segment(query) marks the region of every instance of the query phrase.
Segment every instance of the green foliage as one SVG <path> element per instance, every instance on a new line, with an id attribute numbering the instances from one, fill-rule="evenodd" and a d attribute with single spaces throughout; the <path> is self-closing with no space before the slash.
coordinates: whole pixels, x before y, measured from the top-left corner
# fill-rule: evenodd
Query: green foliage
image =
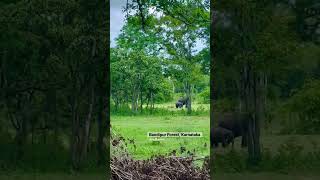
<path id="1" fill-rule="evenodd" d="M 160 86 L 159 92 L 155 97 L 156 102 L 162 103 L 163 102 L 171 102 L 173 99 L 174 94 L 173 90 L 173 86 L 171 82 L 167 79 L 164 79 L 159 86 Z"/>
<path id="2" fill-rule="evenodd" d="M 244 153 L 240 153 L 236 151 L 231 151 L 222 155 L 220 154 L 215 154 L 213 169 L 211 169 L 215 172 L 243 172 L 246 168 L 246 157 Z"/>
<path id="3" fill-rule="evenodd" d="M 298 132 L 311 133 L 319 133 L 320 131 L 320 98 L 320 81 L 318 80 L 311 80 L 308 82 L 300 89 L 293 95 L 289 102 L 289 106 L 290 110 L 298 114 L 300 122 L 297 124 L 297 128 L 299 128 Z"/>
<path id="4" fill-rule="evenodd" d="M 230 99 L 224 98 L 226 99 L 220 99 L 215 101 L 214 103 L 215 111 L 222 112 L 232 112 L 237 110 L 234 108 L 238 107 L 235 105 L 237 105 L 235 100 L 234 99 Z"/>
<path id="5" fill-rule="evenodd" d="M 97 118 L 106 109 L 104 101 L 108 101 L 107 92 L 107 71 L 106 64 L 108 60 L 107 45 L 109 34 L 105 22 L 107 11 L 104 5 L 108 2 L 95 0 L 89 2 L 82 0 L 77 1 L 69 0 L 30 0 L 28 1 L 14 1 L 0 4 L 0 94 L 0 113 L 3 124 L 7 127 L 6 131 L 10 133 L 7 151 L 8 158 L 6 164 L 10 164 L 10 160 L 15 164 L 22 165 L 16 168 L 34 168 L 39 171 L 52 169 L 57 170 L 61 167 L 70 168 L 70 159 L 71 154 L 78 157 L 82 155 L 74 153 L 71 148 L 61 150 L 49 151 L 49 147 L 45 143 L 33 144 L 29 137 L 38 138 L 43 134 L 60 133 L 64 131 L 76 130 L 67 135 L 74 140 L 76 136 L 82 134 L 79 129 L 80 124 L 84 124 L 86 119 L 92 120 Z M 99 156 L 90 156 L 89 160 L 83 154 L 83 164 Z M 53 146 L 61 147 L 51 139 L 47 143 Z M 70 144 L 78 142 L 71 140 Z M 13 153 L 15 159 L 10 159 Z M 48 160 L 53 164 L 47 164 Z M 73 163 L 79 165 L 78 161 Z M 104 137 L 105 133 L 100 135 Z"/>
<path id="6" fill-rule="evenodd" d="M 128 2 L 126 21 L 116 41 L 117 46 L 111 50 L 111 85 L 112 97 L 116 109 L 125 104 L 130 104 L 133 112 L 137 113 L 138 110 L 143 111 L 144 104 L 153 108 L 155 103 L 167 102 L 173 100 L 173 93 L 180 92 L 185 94 L 182 96 L 194 97 L 193 93 L 203 90 L 209 83 L 208 73 L 209 63 L 208 33 L 209 27 L 209 1 L 196 1 L 189 2 L 170 1 L 154 1 L 139 3 L 138 1 Z M 205 48 L 197 53 L 195 50 L 196 42 L 201 39 L 205 42 Z M 182 12 L 188 12 L 188 16 L 179 17 Z M 172 2 L 176 6 L 171 6 Z M 203 80 L 208 80 L 205 84 Z M 151 11 L 146 9 L 154 9 Z M 189 16 L 191 14 L 196 16 Z"/>
<path id="7" fill-rule="evenodd" d="M 10 137 L 6 136 L 6 140 L 1 139 L 1 144 L 2 150 L 0 156 L 0 172 L 12 172 L 35 173 L 63 173 L 61 172 L 70 173 L 70 154 L 69 149 L 64 145 L 66 145 L 64 141 L 68 141 L 65 139 L 62 141 L 53 142 L 53 136 L 50 135 L 46 137 L 48 142 L 43 144 L 43 137 L 41 137 L 40 141 L 36 143 L 26 145 L 24 150 L 24 154 L 23 158 L 18 160 L 16 150 L 18 148 L 16 144 L 10 142 Z M 105 172 L 104 168 L 96 168 L 97 161 L 96 160 L 97 153 L 94 147 L 90 147 L 92 148 L 88 156 L 89 156 L 88 161 L 85 162 L 85 167 L 87 168 L 81 169 L 85 172 Z"/>
<path id="8" fill-rule="evenodd" d="M 286 73 L 287 67 L 292 64 L 292 60 L 298 47 L 298 38 L 297 34 L 290 25 L 295 22 L 295 17 L 290 7 L 279 2 L 269 1 L 268 2 L 239 0 L 235 1 L 216 2 L 219 13 L 216 16 L 216 29 L 214 33 L 216 53 L 215 54 L 217 60 L 215 66 L 215 80 L 217 97 L 222 98 L 238 98 L 241 91 L 241 77 L 244 73 L 243 66 L 250 66 L 255 73 L 259 74 L 263 74 L 268 77 L 268 88 L 275 84 L 279 84 L 276 82 L 281 82 L 282 75 Z"/>
<path id="9" fill-rule="evenodd" d="M 241 0 L 232 1 L 229 0 L 225 1 L 214 1 L 214 20 L 213 42 L 214 46 L 213 53 L 214 80 L 215 108 L 218 111 L 234 111 L 244 107 L 246 99 L 254 97 L 250 92 L 250 78 L 255 76 L 259 79 L 256 84 L 258 88 L 256 99 L 260 108 L 255 108 L 261 116 L 266 126 L 271 123 L 281 123 L 281 133 L 316 134 L 320 132 L 319 125 L 319 104 L 318 99 L 320 90 L 319 83 L 320 45 L 316 42 L 317 36 L 313 35 L 317 30 L 316 26 L 319 6 L 317 2 L 313 0 L 281 1 L 261 1 L 255 0 L 251 1 Z M 315 11 L 309 11 L 311 7 Z M 247 103 L 249 106 L 255 103 Z"/>
<path id="10" fill-rule="evenodd" d="M 266 148 L 262 150 L 262 159 L 259 164 L 253 167 L 247 163 L 247 155 L 242 151 L 236 151 L 232 150 L 228 152 L 222 154 L 216 153 L 214 161 L 213 170 L 217 173 L 232 173 L 255 172 L 268 172 L 287 173 L 295 171 L 302 172 L 316 172 L 319 170 L 320 154 L 319 150 L 316 145 L 309 150 L 309 152 L 303 152 L 304 148 L 303 146 L 298 144 L 294 139 L 292 139 L 285 142 L 274 152 L 270 152 L 270 149 Z"/>
<path id="11" fill-rule="evenodd" d="M 208 103 L 206 104 L 210 103 L 210 89 L 211 88 L 207 87 L 200 93 L 199 92 L 199 96 L 201 99 L 202 104 L 203 103 Z"/>

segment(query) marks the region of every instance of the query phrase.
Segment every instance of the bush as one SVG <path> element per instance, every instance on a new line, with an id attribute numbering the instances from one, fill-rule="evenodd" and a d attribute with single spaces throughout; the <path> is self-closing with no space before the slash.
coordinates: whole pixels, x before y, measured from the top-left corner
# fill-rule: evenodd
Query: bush
<path id="1" fill-rule="evenodd" d="M 168 81 L 170 80 L 164 79 L 161 83 L 159 91 L 155 96 L 155 102 L 161 103 L 162 102 L 169 102 L 173 100 L 174 96 L 173 87 L 171 83 Z"/>
<path id="2" fill-rule="evenodd" d="M 246 171 L 246 154 L 244 153 L 239 152 L 235 151 L 231 151 L 224 154 L 216 154 L 214 155 L 213 164 L 213 171 L 216 172 L 224 172 L 228 173 L 243 172 L 245 169 Z"/>
<path id="3" fill-rule="evenodd" d="M 250 171 L 259 172 L 275 172 L 286 173 L 294 171 L 300 171 L 316 172 L 320 170 L 320 151 L 316 143 L 314 146 L 313 151 L 307 153 L 303 152 L 303 146 L 299 145 L 292 139 L 284 143 L 273 155 L 269 149 L 262 149 L 262 158 L 258 165 L 252 166 L 248 163 L 247 158 L 248 156 L 246 152 L 241 152 L 233 151 L 227 152 L 223 154 L 215 154 L 213 168 L 214 172 L 219 172 L 226 173 Z"/>
<path id="4" fill-rule="evenodd" d="M 47 173 L 48 172 L 52 173 L 61 172 L 70 172 L 71 168 L 70 155 L 70 148 L 65 146 L 64 142 L 68 141 L 67 136 L 59 138 L 55 143 L 53 135 L 48 134 L 47 141 L 45 144 L 41 141 L 31 144 L 30 138 L 23 149 L 23 156 L 17 160 L 17 146 L 12 137 L 8 137 L 5 141 L 0 141 L 1 152 L 0 155 L 0 173 L 3 172 L 19 171 L 28 173 L 31 172 Z M 97 154 L 96 149 L 94 145 L 92 145 L 88 154 L 88 159 L 83 166 L 84 168 L 80 169 L 84 172 L 105 172 L 104 168 L 97 168 Z"/>
<path id="5" fill-rule="evenodd" d="M 210 87 L 207 87 L 200 93 L 199 94 L 200 99 L 199 99 L 201 103 L 205 103 L 206 104 L 210 103 Z"/>
<path id="6" fill-rule="evenodd" d="M 310 80 L 304 85 L 302 89 L 296 92 L 291 98 L 288 103 L 288 106 L 289 110 L 298 114 L 299 120 L 297 126 L 297 131 L 299 131 L 299 133 L 309 134 L 316 133 L 320 132 L 320 80 Z"/>

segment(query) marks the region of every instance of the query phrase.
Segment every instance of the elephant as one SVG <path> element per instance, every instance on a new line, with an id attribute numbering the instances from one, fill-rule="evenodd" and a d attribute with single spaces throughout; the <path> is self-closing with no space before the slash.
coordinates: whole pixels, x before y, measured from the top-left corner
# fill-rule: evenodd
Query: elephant
<path id="1" fill-rule="evenodd" d="M 189 101 L 189 99 L 187 98 L 180 98 L 176 103 L 176 108 L 182 108 L 185 104 L 186 108 Z"/>
<path id="2" fill-rule="evenodd" d="M 241 146 L 244 147 L 246 147 L 248 142 L 248 128 L 249 120 L 253 117 L 248 113 L 237 113 L 231 112 L 233 113 L 225 113 L 219 116 L 218 116 L 217 120 L 218 122 L 218 126 L 229 130 L 233 132 L 234 138 L 239 137 L 241 136 L 242 138 Z"/>
<path id="3" fill-rule="evenodd" d="M 179 101 L 177 102 L 176 103 L 176 108 L 182 108 L 183 107 L 183 103 Z"/>
<path id="4" fill-rule="evenodd" d="M 214 147 L 218 147 L 219 145 L 220 142 L 224 148 L 225 147 L 232 143 L 232 148 L 234 144 L 234 136 L 232 131 L 221 127 L 215 127 L 217 128 L 212 128 L 210 134 L 210 140 L 211 148 Z"/>

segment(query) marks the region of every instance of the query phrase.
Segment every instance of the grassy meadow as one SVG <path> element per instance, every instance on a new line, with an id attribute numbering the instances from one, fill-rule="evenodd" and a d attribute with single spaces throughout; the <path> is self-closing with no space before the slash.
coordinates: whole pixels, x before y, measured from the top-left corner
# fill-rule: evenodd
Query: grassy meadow
<path id="1" fill-rule="evenodd" d="M 112 127 L 113 132 L 121 134 L 124 138 L 134 139 L 135 141 L 136 148 L 132 145 L 129 146 L 129 151 L 135 158 L 140 159 L 148 158 L 154 155 L 161 154 L 165 154 L 170 152 L 175 149 L 179 150 L 181 146 L 190 151 L 194 149 L 198 154 L 202 156 L 209 155 L 209 133 L 210 129 L 208 116 L 154 116 L 156 117 L 148 116 L 112 116 Z M 204 137 L 186 138 L 181 137 L 177 138 L 161 138 L 164 140 L 153 141 L 147 137 L 147 132 L 202 132 Z"/>
<path id="2" fill-rule="evenodd" d="M 203 113 L 199 115 L 191 115 L 189 116 L 184 113 L 185 109 L 176 109 L 173 101 L 172 103 L 158 104 L 154 105 L 157 110 L 161 109 L 163 113 L 152 115 L 112 115 L 111 118 L 112 132 L 115 134 L 120 135 L 127 139 L 134 139 L 136 145 L 130 144 L 128 146 L 128 151 L 135 159 L 144 159 L 149 158 L 153 155 L 166 154 L 176 150 L 177 154 L 183 156 L 189 151 L 192 152 L 196 151 L 195 155 L 200 156 L 206 156 L 210 154 L 209 145 L 210 122 L 209 113 Z M 179 137 L 162 138 L 160 140 L 155 141 L 146 136 L 148 132 L 202 132 L 203 136 L 201 137 L 190 138 Z M 209 104 L 195 104 L 191 107 L 197 111 L 209 111 Z M 182 154 L 180 151 L 181 146 L 187 149 Z"/>

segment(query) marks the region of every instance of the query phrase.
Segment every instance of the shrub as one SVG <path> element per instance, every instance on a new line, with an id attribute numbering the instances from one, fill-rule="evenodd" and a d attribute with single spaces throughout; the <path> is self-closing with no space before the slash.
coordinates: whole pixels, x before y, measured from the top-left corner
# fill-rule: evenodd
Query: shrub
<path id="1" fill-rule="evenodd" d="M 199 101 L 202 103 L 208 104 L 209 102 L 210 104 L 210 87 L 206 87 L 200 94 L 199 92 L 199 97 L 200 97 Z"/>

